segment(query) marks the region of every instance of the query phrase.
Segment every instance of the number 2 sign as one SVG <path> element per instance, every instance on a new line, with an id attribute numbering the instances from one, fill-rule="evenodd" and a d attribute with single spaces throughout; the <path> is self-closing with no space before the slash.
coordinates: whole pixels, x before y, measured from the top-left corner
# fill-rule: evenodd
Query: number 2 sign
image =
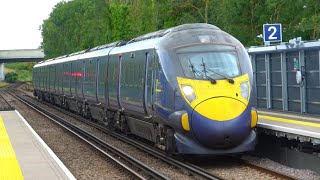
<path id="1" fill-rule="evenodd" d="M 263 27 L 264 41 L 267 42 L 277 42 L 282 41 L 282 29 L 281 24 L 264 24 Z"/>

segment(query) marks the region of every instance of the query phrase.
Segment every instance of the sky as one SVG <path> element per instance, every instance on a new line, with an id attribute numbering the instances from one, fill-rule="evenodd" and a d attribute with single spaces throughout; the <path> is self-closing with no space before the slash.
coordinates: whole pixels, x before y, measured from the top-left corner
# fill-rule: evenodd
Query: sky
<path id="1" fill-rule="evenodd" d="M 44 20 L 48 18 L 53 8 L 56 4 L 63 0 L 0 0 L 0 50 L 17 49 L 35 49 L 39 47 L 42 41 L 40 27 Z"/>

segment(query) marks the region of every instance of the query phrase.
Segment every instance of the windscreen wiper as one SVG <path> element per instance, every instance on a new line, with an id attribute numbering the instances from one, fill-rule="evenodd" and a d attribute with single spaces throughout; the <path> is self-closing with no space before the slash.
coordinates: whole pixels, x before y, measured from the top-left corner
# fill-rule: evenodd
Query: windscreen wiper
<path id="1" fill-rule="evenodd" d="M 207 70 L 218 75 L 228 80 L 229 83 L 234 84 L 234 80 L 231 78 L 217 72 L 209 69 Z"/>
<path id="2" fill-rule="evenodd" d="M 201 76 L 205 76 L 208 80 L 209 79 L 212 84 L 216 84 L 216 80 L 206 75 L 206 73 L 202 73 L 201 71 L 197 70 L 191 62 L 189 58 L 189 60 L 190 66 L 192 70 L 193 73 Z"/>
<path id="3" fill-rule="evenodd" d="M 228 80 L 229 83 L 234 84 L 234 80 L 233 79 L 226 76 L 215 71 L 209 69 L 207 70 L 206 65 L 203 60 L 203 57 L 202 60 L 202 64 L 204 71 L 204 72 L 207 77 L 206 72 L 206 71 L 209 71 L 218 75 L 219 75 L 224 78 Z"/>

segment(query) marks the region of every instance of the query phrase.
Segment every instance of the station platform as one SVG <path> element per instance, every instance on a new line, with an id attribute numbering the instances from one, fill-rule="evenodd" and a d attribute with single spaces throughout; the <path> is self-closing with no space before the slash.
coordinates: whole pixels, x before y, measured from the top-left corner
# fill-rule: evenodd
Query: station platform
<path id="1" fill-rule="evenodd" d="M 48 180 L 53 179 L 76 179 L 40 137 L 32 128 L 20 114 L 18 111 L 1 111 L 0 114 L 0 179 L 44 179 Z"/>
<path id="2" fill-rule="evenodd" d="M 295 139 L 301 142 L 309 142 L 315 145 L 320 144 L 320 116 L 315 116 L 298 114 L 284 113 L 286 112 L 268 111 L 258 110 L 258 123 L 257 127 L 259 128 L 258 130 L 267 132 L 277 136 L 285 137 L 289 139 Z"/>

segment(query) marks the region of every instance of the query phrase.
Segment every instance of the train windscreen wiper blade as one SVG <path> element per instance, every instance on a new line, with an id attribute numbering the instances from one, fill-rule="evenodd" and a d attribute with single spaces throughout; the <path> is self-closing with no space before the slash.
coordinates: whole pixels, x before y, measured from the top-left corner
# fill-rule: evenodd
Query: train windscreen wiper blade
<path id="1" fill-rule="evenodd" d="M 197 70 L 191 62 L 189 58 L 189 60 L 190 66 L 192 70 L 193 73 L 196 74 L 201 75 L 199 76 L 204 76 L 208 79 L 209 79 L 212 84 L 216 84 L 216 80 L 206 75 L 207 74 L 202 72 L 198 70 Z"/>
<path id="2" fill-rule="evenodd" d="M 234 84 L 234 80 L 231 78 L 217 72 L 209 69 L 206 70 L 209 71 L 218 75 L 228 80 L 229 83 Z"/>

